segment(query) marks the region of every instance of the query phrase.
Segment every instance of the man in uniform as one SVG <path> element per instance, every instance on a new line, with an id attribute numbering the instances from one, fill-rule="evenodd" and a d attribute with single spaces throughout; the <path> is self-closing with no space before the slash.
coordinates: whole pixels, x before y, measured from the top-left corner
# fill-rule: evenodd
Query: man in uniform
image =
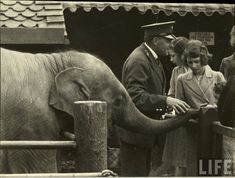
<path id="1" fill-rule="evenodd" d="M 166 82 L 164 70 L 161 61 L 161 57 L 167 56 L 170 41 L 176 37 L 172 34 L 174 21 L 170 22 L 158 23 L 142 26 L 144 30 L 144 42 L 132 52 L 125 62 L 123 67 L 122 76 L 122 82 L 138 109 L 147 116 L 153 119 L 160 119 L 166 108 L 167 107 L 173 108 L 178 113 L 183 113 L 187 111 L 189 107 L 186 103 L 175 98 L 165 96 L 165 92 Z M 150 168 L 151 151 L 156 141 L 156 135 L 147 135 L 134 133 L 122 128 L 118 128 L 118 133 L 121 143 L 121 176 L 148 176 Z M 162 149 L 164 143 L 160 137 L 157 141 L 158 146 Z"/>

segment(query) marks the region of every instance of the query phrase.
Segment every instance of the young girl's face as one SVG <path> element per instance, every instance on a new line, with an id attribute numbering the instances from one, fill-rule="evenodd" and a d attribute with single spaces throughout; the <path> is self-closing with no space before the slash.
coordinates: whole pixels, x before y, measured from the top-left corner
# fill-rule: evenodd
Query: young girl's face
<path id="1" fill-rule="evenodd" d="M 180 55 L 178 55 L 173 51 L 175 50 L 169 50 L 169 53 L 171 62 L 178 66 L 181 64 L 181 60 L 179 56 Z"/>
<path id="2" fill-rule="evenodd" d="M 187 63 L 189 67 L 193 72 L 195 74 L 199 74 L 203 71 L 201 70 L 204 70 L 204 67 L 201 63 L 200 57 L 193 58 L 191 57 L 187 57 Z"/>

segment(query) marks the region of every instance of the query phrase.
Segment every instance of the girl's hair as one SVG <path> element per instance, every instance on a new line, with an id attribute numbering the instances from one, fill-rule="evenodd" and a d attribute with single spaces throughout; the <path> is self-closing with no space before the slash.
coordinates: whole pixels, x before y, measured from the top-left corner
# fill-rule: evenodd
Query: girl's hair
<path id="1" fill-rule="evenodd" d="M 174 50 L 175 53 L 179 55 L 182 55 L 184 52 L 186 46 L 189 40 L 187 38 L 183 37 L 177 37 L 177 38 L 171 41 L 170 46 L 171 49 Z"/>
<path id="2" fill-rule="evenodd" d="M 180 60 L 183 65 L 185 65 L 184 55 L 184 51 L 187 44 L 189 40 L 187 38 L 183 37 L 177 37 L 177 38 L 172 40 L 170 44 L 170 50 L 174 51 L 177 57 L 177 60 Z"/>
<path id="3" fill-rule="evenodd" d="M 207 48 L 201 41 L 197 40 L 189 40 L 189 41 L 186 46 L 184 53 L 184 57 L 186 58 L 184 58 L 186 65 L 187 63 L 186 61 L 188 56 L 189 57 L 195 58 L 200 57 L 201 63 L 203 65 L 207 65 L 209 60 L 213 59 L 212 58 L 212 54 L 210 54 Z"/>

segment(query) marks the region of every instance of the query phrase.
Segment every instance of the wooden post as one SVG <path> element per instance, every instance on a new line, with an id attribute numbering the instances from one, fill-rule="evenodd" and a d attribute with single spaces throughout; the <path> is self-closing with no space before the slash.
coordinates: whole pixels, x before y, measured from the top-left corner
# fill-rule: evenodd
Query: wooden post
<path id="1" fill-rule="evenodd" d="M 214 132 L 213 133 L 213 148 L 212 152 L 213 156 L 213 159 L 218 159 L 222 160 L 223 159 L 222 155 L 223 147 L 223 136 L 222 134 L 218 134 Z"/>
<path id="2" fill-rule="evenodd" d="M 75 168 L 77 172 L 99 172 L 107 169 L 107 105 L 105 102 L 95 101 L 80 101 L 74 103 L 74 125 L 75 137 L 77 145 L 78 145 L 76 153 L 75 164 Z"/>
<path id="3" fill-rule="evenodd" d="M 198 128 L 198 165 L 200 160 L 201 165 L 199 165 L 199 172 L 198 170 L 199 176 L 208 176 L 208 175 L 212 176 L 213 173 L 210 172 L 209 169 L 210 164 L 213 159 L 214 155 L 213 154 L 213 121 L 217 121 L 218 120 L 217 109 L 213 107 L 207 107 L 209 106 L 201 108 L 201 112 L 199 117 Z M 201 175 L 200 170 L 206 170 L 206 174 Z"/>

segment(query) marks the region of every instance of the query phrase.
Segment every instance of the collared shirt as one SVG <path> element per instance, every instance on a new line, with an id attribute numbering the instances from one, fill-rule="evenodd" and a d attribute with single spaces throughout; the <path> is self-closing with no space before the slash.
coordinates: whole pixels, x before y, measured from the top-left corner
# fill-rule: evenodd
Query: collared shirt
<path id="1" fill-rule="evenodd" d="M 146 42 L 144 44 L 149 50 L 155 59 L 159 58 L 158 57 L 158 55 L 148 46 Z"/>

